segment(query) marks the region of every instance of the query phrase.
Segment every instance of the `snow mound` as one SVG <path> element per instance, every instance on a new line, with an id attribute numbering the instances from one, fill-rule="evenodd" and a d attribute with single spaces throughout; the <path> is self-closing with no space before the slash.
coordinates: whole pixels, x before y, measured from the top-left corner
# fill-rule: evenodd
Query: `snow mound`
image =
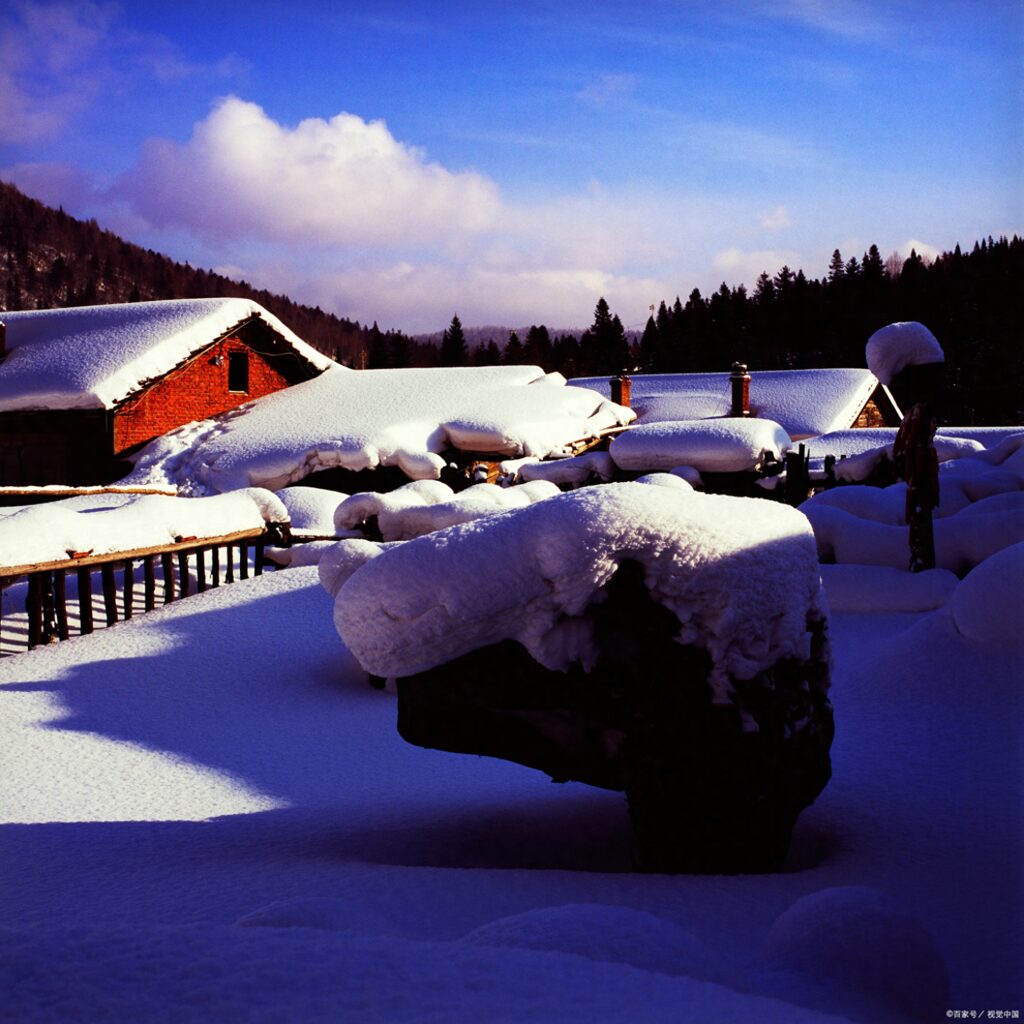
<path id="1" fill-rule="evenodd" d="M 901 569 L 882 566 L 825 564 L 820 567 L 830 612 L 914 612 L 927 611 L 943 606 L 958 587 L 958 578 L 946 569 L 935 569 L 914 573 Z"/>
<path id="2" fill-rule="evenodd" d="M 638 478 L 634 482 L 673 489 L 679 491 L 693 491 L 693 486 L 686 479 L 673 473 L 661 473 L 646 474 Z"/>
<path id="3" fill-rule="evenodd" d="M 860 518 L 843 509 L 822 503 L 806 502 L 801 508 L 812 525 L 821 561 L 905 568 L 909 562 L 908 527 L 901 525 L 892 525 Z M 1024 519 L 1014 511 L 995 511 L 966 516 L 961 514 L 935 519 L 933 524 L 937 567 L 962 575 L 998 551 L 1024 540 Z"/>
<path id="4" fill-rule="evenodd" d="M 362 539 L 347 539 L 332 545 L 330 549 L 322 554 L 318 561 L 318 574 L 321 585 L 333 597 L 349 578 L 364 564 L 400 542 L 383 543 Z"/>
<path id="5" fill-rule="evenodd" d="M 806 977 L 812 985 L 827 985 L 832 994 L 838 989 L 862 1002 L 875 1002 L 880 1008 L 923 1020 L 943 1019 L 949 1003 L 949 985 L 945 963 L 929 933 L 919 921 L 898 909 L 884 893 L 867 887 L 847 886 L 824 889 L 799 899 L 776 919 L 765 941 L 762 956 L 764 964 L 774 970 L 793 972 Z"/>
<path id="6" fill-rule="evenodd" d="M 724 418 L 711 420 L 670 421 L 639 425 L 624 432 L 613 440 L 608 451 L 618 468 L 629 471 L 668 471 L 684 465 L 706 472 L 739 472 L 759 469 L 769 456 L 778 460 L 793 443 L 781 425 L 770 420 L 750 418 Z"/>
<path id="7" fill-rule="evenodd" d="M 675 613 L 680 622 L 679 643 L 707 648 L 713 661 L 711 681 L 719 701 L 729 700 L 729 677 L 750 678 L 783 657 L 809 658 L 808 616 L 820 612 L 820 583 L 813 539 L 805 516 L 787 506 L 763 501 L 695 493 L 684 500 L 667 489 L 628 482 L 568 492 L 506 515 L 487 517 L 397 545 L 369 560 L 338 586 L 343 574 L 321 562 L 321 578 L 335 597 L 335 625 L 345 643 L 367 672 L 386 677 L 410 676 L 504 639 L 517 639 L 544 667 L 561 672 L 577 661 L 589 670 L 597 654 L 590 621 L 582 615 L 623 561 L 641 562 L 652 597 Z"/>
<path id="8" fill-rule="evenodd" d="M 955 626 L 964 637 L 989 645 L 1020 648 L 1024 645 L 1024 602 L 1021 595 L 1021 583 L 1024 578 L 1024 543 L 1017 543 L 1001 550 L 976 567 L 960 582 L 952 596 L 950 607 Z"/>
<path id="9" fill-rule="evenodd" d="M 390 929 L 383 916 L 375 913 L 365 907 L 360 907 L 357 912 L 350 902 L 334 898 L 320 897 L 299 897 L 274 902 L 245 915 L 236 922 L 238 927 L 259 927 L 285 929 L 296 928 L 305 928 L 336 932 L 354 931 L 386 934 Z"/>
<path id="10" fill-rule="evenodd" d="M 615 466 L 608 452 L 602 451 L 591 451 L 575 457 L 545 462 L 536 462 L 526 463 L 517 468 L 517 476 L 527 482 L 539 480 L 549 481 L 560 486 L 576 487 L 594 481 L 609 482 L 615 473 Z"/>
<path id="11" fill-rule="evenodd" d="M 276 494 L 288 511 L 292 537 L 312 536 L 317 537 L 331 537 L 335 534 L 334 515 L 338 505 L 349 496 L 343 493 L 320 488 L 296 486 L 279 490 Z"/>
<path id="12" fill-rule="evenodd" d="M 874 332 L 866 344 L 866 358 L 868 367 L 881 383 L 889 385 L 897 374 L 909 366 L 944 362 L 944 353 L 939 343 L 930 330 L 921 323 L 911 321 L 890 324 Z"/>
<path id="13" fill-rule="evenodd" d="M 297 543 L 288 547 L 267 547 L 264 552 L 266 558 L 282 567 L 293 568 L 318 565 L 323 555 L 335 546 L 336 541 L 328 540 L 317 540 Z"/>
<path id="14" fill-rule="evenodd" d="M 688 974 L 705 959 L 701 946 L 689 932 L 675 923 L 647 912 L 630 908 L 595 904 L 577 904 L 540 908 L 491 921 L 466 935 L 461 942 L 477 946 L 506 947 L 570 953 L 598 961 L 630 964 L 643 969 L 669 974 Z"/>
<path id="15" fill-rule="evenodd" d="M 386 541 L 408 540 L 443 528 L 515 508 L 521 508 L 559 493 L 558 485 L 546 480 L 539 480 L 508 488 L 486 483 L 474 485 L 458 493 L 439 481 L 416 481 L 387 493 L 368 492 L 354 495 L 344 501 L 335 512 L 335 523 L 338 529 L 350 529 L 376 517 L 381 536 Z"/>
<path id="16" fill-rule="evenodd" d="M 146 494 L 118 497 L 114 502 L 105 502 L 102 493 L 73 501 L 71 508 L 61 501 L 21 508 L 0 518 L 0 565 L 9 567 L 71 559 L 73 552 L 87 552 L 95 555 L 169 545 L 187 538 L 200 540 L 263 527 L 267 522 L 288 523 L 288 513 L 282 502 L 269 491 L 253 488 L 201 499 Z"/>
<path id="17" fill-rule="evenodd" d="M 154 442 L 141 452 L 129 481 L 169 481 L 183 491 L 221 492 L 252 484 L 279 489 L 319 470 L 338 468 L 357 471 L 395 465 L 412 479 L 437 479 L 445 463 L 441 453 L 451 448 L 542 457 L 562 452 L 565 446 L 632 420 L 636 414 L 589 391 L 564 386 L 564 379 L 530 366 L 349 371 L 337 367 L 311 380 L 257 400 L 216 419 L 182 428 Z"/>
<path id="18" fill-rule="evenodd" d="M 331 359 L 309 346 L 269 312 L 250 300 L 229 298 L 158 301 L 3 313 L 7 331 L 7 355 L 0 366 L 0 410 L 61 408 L 110 408 L 149 381 L 168 372 L 206 345 L 256 315 L 278 332 L 306 361 L 321 370 L 336 366 Z"/>

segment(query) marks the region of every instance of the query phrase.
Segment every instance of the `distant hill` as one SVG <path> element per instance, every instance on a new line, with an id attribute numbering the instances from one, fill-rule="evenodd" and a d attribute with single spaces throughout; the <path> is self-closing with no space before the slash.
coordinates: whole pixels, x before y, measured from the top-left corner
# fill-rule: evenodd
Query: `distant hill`
<path id="1" fill-rule="evenodd" d="M 81 221 L 25 195 L 13 186 L 0 181 L 0 307 L 9 311 L 177 298 L 236 297 L 253 299 L 280 319 L 306 341 L 341 362 L 358 366 L 367 346 L 369 330 L 354 321 L 294 302 L 290 299 L 210 271 L 192 267 L 126 241 L 111 232 L 100 229 L 95 220 Z"/>

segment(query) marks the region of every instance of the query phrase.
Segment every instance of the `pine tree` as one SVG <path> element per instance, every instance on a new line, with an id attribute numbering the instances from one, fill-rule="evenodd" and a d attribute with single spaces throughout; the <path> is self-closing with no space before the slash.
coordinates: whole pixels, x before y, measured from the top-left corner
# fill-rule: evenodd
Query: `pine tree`
<path id="1" fill-rule="evenodd" d="M 462 325 L 458 316 L 454 315 L 450 325 L 444 332 L 440 348 L 439 365 L 445 367 L 464 366 L 468 364 L 468 347 L 466 342 Z"/>
<path id="2" fill-rule="evenodd" d="M 511 331 L 503 353 L 502 362 L 507 365 L 522 365 L 524 362 L 524 349 L 516 331 Z"/>

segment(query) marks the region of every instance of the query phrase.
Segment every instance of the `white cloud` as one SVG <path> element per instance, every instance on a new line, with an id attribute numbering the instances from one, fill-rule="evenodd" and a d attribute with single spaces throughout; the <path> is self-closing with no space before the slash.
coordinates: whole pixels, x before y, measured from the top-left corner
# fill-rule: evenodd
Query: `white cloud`
<path id="1" fill-rule="evenodd" d="M 308 118 L 292 129 L 274 122 L 257 104 L 228 96 L 196 127 L 190 140 L 183 144 L 157 139 L 145 144 L 139 164 L 121 180 L 116 191 L 157 227 L 182 227 L 209 238 L 250 237 L 316 246 L 358 243 L 388 244 L 424 242 L 483 231 L 493 225 L 501 204 L 496 185 L 475 172 L 452 173 L 394 138 L 382 121 L 369 122 L 344 112 L 328 120 Z"/>
<path id="2" fill-rule="evenodd" d="M 767 250 L 749 251 L 738 248 L 731 248 L 716 253 L 712 263 L 713 270 L 724 276 L 727 283 L 733 286 L 743 283 L 751 289 L 761 273 L 766 272 L 772 277 L 785 264 L 795 271 L 801 267 L 801 257 L 797 252 L 790 250 Z"/>
<path id="3" fill-rule="evenodd" d="M 759 218 L 759 222 L 761 227 L 769 231 L 776 231 L 793 226 L 793 222 L 789 211 L 785 205 L 778 205 L 772 210 L 762 214 Z"/>
<path id="4" fill-rule="evenodd" d="M 913 249 L 925 262 L 931 262 L 940 255 L 942 250 L 930 244 L 917 239 L 911 238 L 906 241 L 897 247 L 897 250 L 904 259 L 908 259 Z"/>

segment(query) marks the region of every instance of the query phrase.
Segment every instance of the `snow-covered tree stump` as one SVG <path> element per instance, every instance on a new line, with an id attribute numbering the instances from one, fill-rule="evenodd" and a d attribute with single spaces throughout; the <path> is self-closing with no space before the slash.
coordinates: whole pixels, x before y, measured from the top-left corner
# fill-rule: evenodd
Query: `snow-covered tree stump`
<path id="1" fill-rule="evenodd" d="M 677 491 L 641 484 L 617 484 L 559 495 L 517 512 L 489 518 L 388 548 L 342 581 L 322 562 L 322 575 L 336 593 L 336 622 L 348 646 L 370 672 L 397 678 L 400 734 L 420 746 L 499 757 L 540 769 L 557 781 L 574 780 L 627 793 L 642 867 L 655 871 L 740 872 L 780 870 L 798 814 L 815 799 L 830 777 L 832 710 L 828 699 L 829 654 L 813 536 L 800 513 L 773 503 Z"/>

